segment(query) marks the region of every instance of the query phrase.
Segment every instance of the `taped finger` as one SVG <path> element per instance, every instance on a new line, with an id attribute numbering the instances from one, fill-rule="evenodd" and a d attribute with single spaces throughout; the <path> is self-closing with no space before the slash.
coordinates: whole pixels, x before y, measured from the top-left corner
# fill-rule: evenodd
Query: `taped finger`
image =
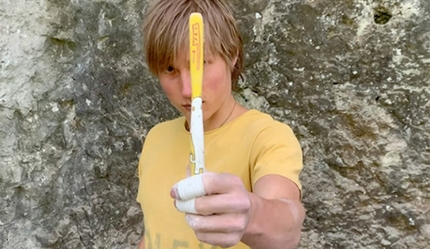
<path id="1" fill-rule="evenodd" d="M 189 199 L 191 200 L 186 200 L 184 201 L 180 200 L 176 200 L 175 203 L 175 205 L 178 211 L 186 213 L 197 214 L 197 212 L 195 208 L 195 199 Z"/>
<path id="2" fill-rule="evenodd" d="M 180 200 L 187 200 L 206 195 L 206 192 L 204 188 L 203 179 L 203 174 L 199 174 L 201 175 L 196 175 L 180 181 L 177 185 L 177 192 L 179 196 L 178 196 Z"/>

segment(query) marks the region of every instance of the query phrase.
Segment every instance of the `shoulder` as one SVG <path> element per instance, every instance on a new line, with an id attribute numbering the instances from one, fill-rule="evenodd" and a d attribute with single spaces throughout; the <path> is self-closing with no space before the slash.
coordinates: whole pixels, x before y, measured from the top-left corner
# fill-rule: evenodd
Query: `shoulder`
<path id="1" fill-rule="evenodd" d="M 284 146 L 289 149 L 300 150 L 300 145 L 298 140 L 294 132 L 290 126 L 285 123 L 278 121 L 274 119 L 268 114 L 256 110 L 252 110 L 249 114 L 249 120 L 245 123 L 249 123 L 248 128 L 247 134 L 252 134 L 253 138 L 253 147 L 263 146 L 263 148 L 268 148 L 272 146 Z"/>
<path id="2" fill-rule="evenodd" d="M 240 121 L 240 125 L 247 128 L 248 132 L 259 133 L 271 133 L 271 132 L 275 133 L 279 132 L 292 133 L 291 127 L 285 123 L 273 119 L 273 117 L 268 114 L 261 112 L 257 110 L 250 110 L 244 114 Z"/>
<path id="3" fill-rule="evenodd" d="M 178 118 L 160 123 L 151 128 L 147 136 L 147 139 L 150 139 L 154 137 L 160 138 L 161 137 L 171 137 L 173 134 L 178 133 L 185 132 L 184 123 L 185 125 L 185 119 L 184 117 L 180 117 Z"/>
<path id="4" fill-rule="evenodd" d="M 231 140 L 238 141 L 242 144 L 248 144 L 248 146 L 254 147 L 259 145 L 268 146 L 271 144 L 296 143 L 297 140 L 293 131 L 288 125 L 279 121 L 275 120 L 268 114 L 255 110 L 249 110 L 234 120 L 222 129 L 223 137 L 227 137 Z"/>

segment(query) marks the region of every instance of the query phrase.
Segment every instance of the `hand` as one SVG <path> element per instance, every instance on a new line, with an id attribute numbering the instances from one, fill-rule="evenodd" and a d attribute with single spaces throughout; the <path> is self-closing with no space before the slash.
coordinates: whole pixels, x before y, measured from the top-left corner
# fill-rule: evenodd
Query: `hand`
<path id="1" fill-rule="evenodd" d="M 172 187 L 171 192 L 171 197 L 175 199 L 175 207 L 180 211 L 186 213 L 186 220 L 189 225 L 195 232 L 197 238 L 202 242 L 223 247 L 230 247 L 235 245 L 240 242 L 250 220 L 251 208 L 251 202 L 248 191 L 245 188 L 240 178 L 231 174 L 203 173 L 204 174 L 194 176 L 181 181 Z"/>

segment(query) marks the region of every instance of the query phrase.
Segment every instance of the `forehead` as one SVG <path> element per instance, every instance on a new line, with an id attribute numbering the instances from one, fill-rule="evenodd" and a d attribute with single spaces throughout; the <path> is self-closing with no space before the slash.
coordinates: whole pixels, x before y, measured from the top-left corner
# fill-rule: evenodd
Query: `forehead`
<path id="1" fill-rule="evenodd" d="M 189 46 L 183 46 L 177 50 L 175 54 L 172 53 L 170 56 L 167 56 L 171 59 L 166 63 L 170 64 L 175 63 L 185 63 L 183 62 L 189 63 L 190 57 Z M 220 54 L 209 46 L 205 46 L 204 49 L 204 58 L 209 58 L 220 57 Z"/>

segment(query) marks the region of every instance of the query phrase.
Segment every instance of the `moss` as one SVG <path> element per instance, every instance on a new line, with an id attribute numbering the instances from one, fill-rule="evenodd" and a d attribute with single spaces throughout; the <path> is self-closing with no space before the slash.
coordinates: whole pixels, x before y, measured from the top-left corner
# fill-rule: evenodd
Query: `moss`
<path id="1" fill-rule="evenodd" d="M 51 36 L 48 36 L 46 40 L 46 51 L 50 54 L 52 54 L 57 60 L 61 58 L 61 59 L 65 59 L 69 60 L 74 57 L 73 56 L 78 46 L 77 45 L 74 41 L 67 39 L 59 38 Z"/>
<path id="2" fill-rule="evenodd" d="M 384 7 L 380 6 L 379 6 L 374 9 L 374 20 L 376 24 L 384 25 L 385 24 L 389 22 L 392 17 L 392 15 L 389 11 L 389 10 Z"/>
<path id="3" fill-rule="evenodd" d="M 76 43 L 70 40 L 63 39 L 52 37 L 48 37 L 49 42 L 53 45 L 60 47 L 65 48 L 72 50 L 74 50 L 76 47 Z"/>

